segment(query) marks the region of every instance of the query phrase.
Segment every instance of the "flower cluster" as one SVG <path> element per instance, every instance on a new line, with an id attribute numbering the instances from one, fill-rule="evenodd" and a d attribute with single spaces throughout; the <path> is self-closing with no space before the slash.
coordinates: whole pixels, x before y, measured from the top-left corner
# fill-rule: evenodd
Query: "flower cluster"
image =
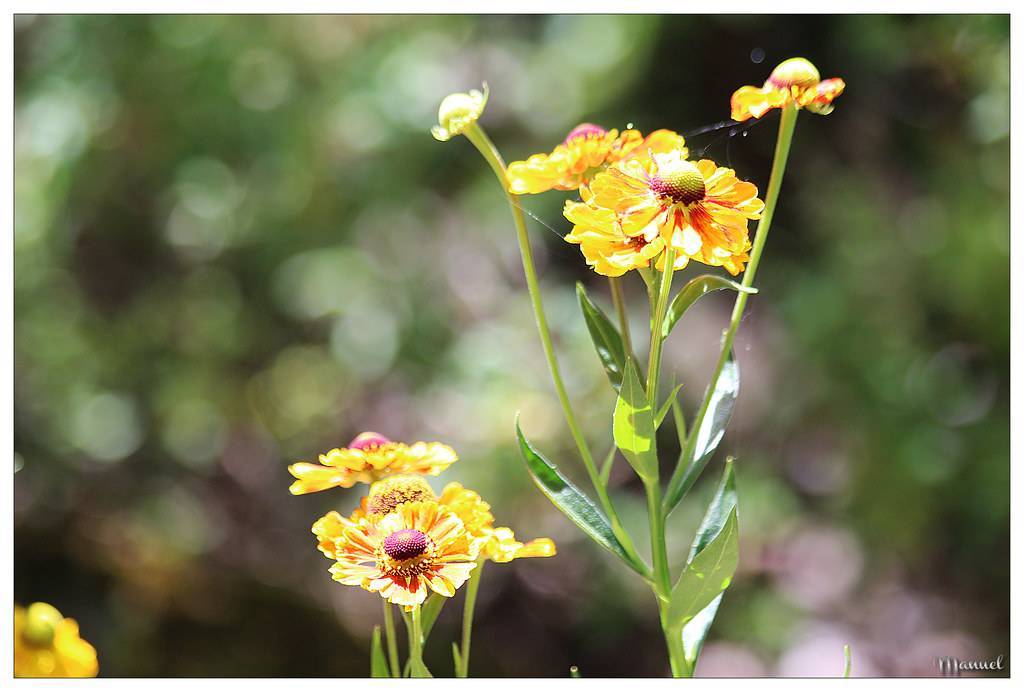
<path id="1" fill-rule="evenodd" d="M 15 604 L 14 611 L 14 676 L 19 677 L 95 677 L 98 672 L 97 654 L 93 646 L 80 637 L 78 624 L 74 619 L 66 618 L 54 607 L 48 603 L 36 602 L 24 608 Z"/>
<path id="2" fill-rule="evenodd" d="M 392 442 L 378 433 L 362 433 L 345 448 L 331 450 L 320 457 L 322 466 L 300 462 L 288 468 L 297 479 L 290 492 L 299 494 L 360 483 L 370 483 L 369 491 L 348 518 L 333 510 L 315 522 L 312 528 L 322 554 L 335 562 L 329 570 L 336 581 L 375 592 L 388 601 L 411 609 L 423 603 L 431 592 L 450 598 L 482 560 L 505 562 L 521 557 L 546 557 L 556 554 L 552 540 L 544 538 L 524 543 L 517 541 L 511 528 L 497 527 L 489 505 L 476 493 L 453 481 L 437 496 L 423 475 L 437 475 L 457 459 L 455 452 L 445 444 L 418 442 L 412 445 Z"/>
<path id="3" fill-rule="evenodd" d="M 508 166 L 510 190 L 517 193 L 537 193 L 552 189 L 579 190 L 582 201 L 566 201 L 563 215 L 575 225 L 565 240 L 579 245 L 588 265 L 603 276 L 620 276 L 633 269 L 648 267 L 653 260 L 657 269 L 663 269 L 667 248 L 674 250 L 674 269 L 681 269 L 691 260 L 725 268 L 734 275 L 742 271 L 751 245 L 747 229 L 748 221 L 759 218 L 763 205 L 753 184 L 740 181 L 731 169 L 719 167 L 710 160 L 690 161 L 683 136 L 669 130 L 659 130 L 644 138 L 632 128 L 620 134 L 587 123 L 574 129 L 566 140 L 549 155 L 538 154 Z"/>

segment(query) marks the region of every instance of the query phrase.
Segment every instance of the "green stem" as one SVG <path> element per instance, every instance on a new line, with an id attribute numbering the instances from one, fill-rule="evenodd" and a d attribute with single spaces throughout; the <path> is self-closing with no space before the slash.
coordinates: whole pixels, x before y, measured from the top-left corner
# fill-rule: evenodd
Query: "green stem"
<path id="1" fill-rule="evenodd" d="M 650 350 L 648 362 L 647 385 L 648 398 L 654 411 L 658 411 L 657 393 L 661 362 L 663 339 L 661 326 L 664 321 L 667 310 L 674 270 L 675 250 L 670 246 L 665 252 L 665 267 L 662 273 L 660 286 L 658 292 L 655 310 L 652 316 Z"/>
<path id="2" fill-rule="evenodd" d="M 571 405 L 560 370 L 543 306 L 531 248 L 524 217 L 516 195 L 510 191 L 505 163 L 496 147 L 478 123 L 473 123 L 462 132 L 477 149 L 490 166 L 498 179 L 507 198 L 516 229 L 524 273 L 540 337 L 551 375 L 566 421 L 584 464 L 587 473 L 614 532 L 628 554 L 639 564 L 645 564 L 636 551 L 631 538 L 622 526 L 605 486 L 601 481 L 593 457 Z"/>
<path id="3" fill-rule="evenodd" d="M 684 677 L 687 669 L 681 635 L 681 629 L 670 627 L 668 622 L 671 592 L 671 577 L 668 563 L 664 516 L 661 510 L 660 486 L 657 480 L 646 484 L 652 555 L 654 563 L 655 583 L 652 587 L 658 603 L 659 615 L 665 639 L 671 669 L 673 677 Z"/>
<path id="4" fill-rule="evenodd" d="M 432 677 L 423 662 L 422 653 L 423 642 L 422 629 L 422 619 L 421 608 L 418 604 L 411 612 L 410 645 L 410 649 L 411 677 L 417 678 Z"/>
<path id="5" fill-rule="evenodd" d="M 390 668 L 392 677 L 401 677 L 401 672 L 399 662 L 396 635 L 391 602 L 382 599 L 383 604 L 385 629 Z"/>
<path id="6" fill-rule="evenodd" d="M 468 672 L 474 612 L 476 599 L 482 572 L 485 563 L 482 559 L 479 564 L 471 574 L 467 585 L 466 598 L 463 611 L 462 634 L 461 646 L 459 653 L 460 669 L 456 671 L 456 677 L 463 678 L 468 677 Z"/>
<path id="7" fill-rule="evenodd" d="M 628 319 L 625 302 L 620 278 L 615 277 L 609 277 L 609 280 L 613 302 L 619 321 L 621 335 L 625 352 L 627 356 L 633 356 L 633 350 Z"/>
<path id="8" fill-rule="evenodd" d="M 783 110 L 780 122 L 773 162 L 765 200 L 765 207 L 758 226 L 747 266 L 741 283 L 745 289 L 752 286 L 772 222 L 788 158 L 798 112 L 795 104 L 789 104 Z M 720 354 L 703 400 L 691 428 L 694 437 L 700 428 L 706 415 L 720 375 L 731 354 L 735 336 L 744 312 L 749 293 L 740 291 L 737 295 L 729 325 L 723 336 Z M 669 483 L 667 496 L 671 497 L 683 481 L 688 459 L 680 458 Z M 665 513 L 673 508 L 665 507 Z"/>

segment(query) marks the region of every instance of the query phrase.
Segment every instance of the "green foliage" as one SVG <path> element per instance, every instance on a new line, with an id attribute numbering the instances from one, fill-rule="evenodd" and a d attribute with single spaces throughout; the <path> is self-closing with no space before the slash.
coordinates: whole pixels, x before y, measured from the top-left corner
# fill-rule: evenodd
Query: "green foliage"
<path id="1" fill-rule="evenodd" d="M 602 310 L 590 300 L 582 283 L 577 282 L 576 289 L 578 300 L 587 328 L 604 369 L 613 388 L 618 391 L 621 385 L 627 362 L 636 364 L 632 354 L 627 354 L 619 331 Z"/>
<path id="2" fill-rule="evenodd" d="M 613 415 L 613 433 L 615 444 L 636 472 L 646 482 L 658 482 L 658 460 L 655 436 L 655 421 L 650 402 L 637 374 L 635 366 L 631 362 L 627 364 Z"/>
<path id="3" fill-rule="evenodd" d="M 379 625 L 374 627 L 371 640 L 371 677 L 376 678 L 385 678 L 390 677 L 390 673 L 382 644 L 381 629 Z"/>
<path id="4" fill-rule="evenodd" d="M 738 511 L 738 501 L 736 492 L 733 460 L 729 458 L 726 462 L 722 478 L 697 531 L 687 559 L 688 563 L 692 562 L 697 554 L 704 550 L 715 537 L 720 534 L 733 511 Z M 692 672 L 724 594 L 720 594 L 683 626 L 681 634 L 686 662 Z"/>
<path id="5" fill-rule="evenodd" d="M 711 458 L 720 443 L 733 412 L 738 395 L 740 383 L 739 367 L 733 354 L 724 364 L 716 385 L 705 392 L 706 410 L 702 420 L 696 422 L 695 428 L 689 434 L 666 492 L 664 503 L 665 513 L 669 514 L 675 508 L 695 482 Z"/>
<path id="6" fill-rule="evenodd" d="M 745 288 L 740 284 L 719 275 L 708 274 L 696 277 L 683 286 L 672 300 L 669 306 L 662 328 L 662 338 L 667 338 L 675 325 L 683 316 L 688 309 L 701 297 L 713 291 L 728 289 L 753 294 L 758 292 L 756 288 Z"/>
<path id="7" fill-rule="evenodd" d="M 736 507 L 730 510 L 726 521 L 718 533 L 687 565 L 672 591 L 668 620 L 672 628 L 682 628 L 708 606 L 728 587 L 738 564 L 739 552 Z"/>
<path id="8" fill-rule="evenodd" d="M 536 485 L 548 498 L 551 502 L 597 544 L 609 551 L 642 576 L 646 573 L 644 566 L 631 558 L 614 533 L 607 519 L 595 504 L 558 471 L 557 467 L 546 459 L 532 447 L 523 434 L 517 417 L 516 432 L 522 457 L 526 463 L 528 470 Z"/>

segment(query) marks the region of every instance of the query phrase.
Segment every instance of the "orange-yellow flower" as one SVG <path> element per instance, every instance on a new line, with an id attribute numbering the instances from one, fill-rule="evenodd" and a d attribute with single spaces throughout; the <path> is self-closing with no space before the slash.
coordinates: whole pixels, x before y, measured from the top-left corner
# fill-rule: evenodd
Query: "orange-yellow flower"
<path id="1" fill-rule="evenodd" d="M 468 533 L 481 542 L 480 551 L 480 558 L 500 563 L 505 563 L 517 558 L 554 556 L 556 552 L 555 544 L 548 538 L 538 538 L 524 544 L 516 539 L 513 530 L 507 527 L 493 527 L 495 520 L 488 504 L 474 491 L 465 488 L 456 481 L 446 486 L 438 500 L 440 504 L 456 514 L 462 521 Z"/>
<path id="2" fill-rule="evenodd" d="M 19 677 L 95 677 L 98 672 L 98 662 L 95 648 L 80 637 L 78 625 L 75 620 L 63 617 L 59 611 L 48 603 L 32 603 L 27 609 L 14 605 L 14 676 Z"/>
<path id="3" fill-rule="evenodd" d="M 588 265 L 597 273 L 611 277 L 618 277 L 633 269 L 644 268 L 664 250 L 665 244 L 656 228 L 647 229 L 642 233 L 632 235 L 624 232 L 615 212 L 589 203 L 593 196 L 587 188 L 580 188 L 584 202 L 565 201 L 564 216 L 574 224 L 572 231 L 564 237 L 566 241 L 579 245 Z"/>
<path id="4" fill-rule="evenodd" d="M 335 487 L 349 488 L 358 483 L 371 483 L 391 475 L 408 473 L 437 475 L 457 460 L 457 455 L 451 447 L 438 442 L 417 442 L 411 446 L 393 441 L 377 433 L 366 432 L 359 435 L 346 448 L 337 448 L 319 456 L 320 465 L 302 462 L 289 465 L 289 472 L 297 479 L 288 489 L 295 495 L 320 491 Z"/>
<path id="5" fill-rule="evenodd" d="M 821 80 L 817 68 L 805 58 L 791 58 L 778 65 L 761 88 L 753 86 L 743 86 L 734 93 L 731 100 L 731 116 L 733 120 L 742 121 L 752 118 L 759 118 L 773 108 L 782 108 L 791 102 L 816 114 L 825 115 L 833 111 L 832 101 L 843 93 L 845 82 L 839 78 Z"/>
<path id="6" fill-rule="evenodd" d="M 760 218 L 763 205 L 753 184 L 738 180 L 733 170 L 719 167 L 709 159 L 693 163 L 685 159 L 685 151 L 676 150 L 623 161 L 595 177 L 582 203 L 567 203 L 563 214 L 576 225 L 566 240 L 579 244 L 588 263 L 599 273 L 615 277 L 630 269 L 645 266 L 656 255 L 658 269 L 664 269 L 664 250 L 669 244 L 676 252 L 674 269 L 682 269 L 691 259 L 713 266 L 722 266 L 734 276 L 742 271 L 751 246 L 748 231 L 748 220 Z"/>
<path id="7" fill-rule="evenodd" d="M 422 603 L 432 591 L 449 598 L 466 582 L 475 566 L 481 542 L 470 535 L 456 514 L 436 502 L 406 502 L 376 522 L 364 517 L 357 521 L 346 519 L 336 512 L 330 512 L 315 523 L 312 530 L 318 537 L 321 551 L 336 562 L 330 569 L 333 579 L 347 585 L 355 585 L 379 594 L 388 601 L 410 609 Z"/>
<path id="8" fill-rule="evenodd" d="M 608 130 L 590 123 L 583 123 L 572 130 L 561 144 L 557 145 L 550 154 L 534 154 L 524 161 L 517 161 L 510 164 L 507 169 L 510 189 L 514 194 L 535 194 L 554 189 L 563 190 L 575 190 L 588 183 L 596 174 L 610 165 L 632 155 L 642 155 L 652 151 L 659 152 L 683 146 L 684 140 L 680 135 L 668 130 L 657 130 L 645 138 L 636 130 L 628 129 L 620 133 L 617 129 Z"/>

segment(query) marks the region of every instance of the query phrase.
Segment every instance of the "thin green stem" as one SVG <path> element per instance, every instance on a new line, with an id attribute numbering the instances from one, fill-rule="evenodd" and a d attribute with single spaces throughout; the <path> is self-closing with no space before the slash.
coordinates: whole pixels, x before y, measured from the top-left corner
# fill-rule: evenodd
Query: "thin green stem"
<path id="1" fill-rule="evenodd" d="M 462 634 L 461 644 L 459 655 L 460 668 L 456 672 L 456 677 L 463 678 L 468 677 L 469 660 L 470 654 L 473 621 L 476 598 L 485 561 L 481 560 L 471 574 L 467 585 L 466 598 L 463 611 Z"/>
<path id="2" fill-rule="evenodd" d="M 423 643 L 422 628 L 422 617 L 421 608 L 418 604 L 411 612 L 410 645 L 410 652 L 411 676 L 415 678 L 431 677 L 423 661 L 422 654 Z"/>
<path id="3" fill-rule="evenodd" d="M 401 677 L 401 671 L 399 664 L 397 642 L 391 603 L 386 600 L 382 599 L 383 605 L 386 639 L 391 675 L 393 677 Z"/>
<path id="4" fill-rule="evenodd" d="M 758 225 L 749 260 L 741 283 L 745 289 L 752 286 L 772 222 L 779 195 L 792 140 L 798 112 L 795 104 L 789 104 L 783 110 L 780 122 L 773 162 L 765 199 L 765 207 Z M 704 398 L 691 427 L 694 436 L 700 428 L 706 415 L 720 375 L 731 354 L 735 336 L 744 312 L 749 293 L 741 291 L 737 295 L 729 325 L 723 336 L 721 350 Z M 683 455 L 678 462 L 669 483 L 667 496 L 671 497 L 682 483 L 688 461 Z M 666 513 L 673 508 L 664 507 Z"/>
<path id="5" fill-rule="evenodd" d="M 477 149 L 493 170 L 507 198 L 516 229 L 525 278 L 542 345 L 559 401 L 572 436 L 578 449 L 587 473 L 614 532 L 626 551 L 639 564 L 645 564 L 636 551 L 631 538 L 622 525 L 612 503 L 605 486 L 602 482 L 592 454 L 585 439 L 571 404 L 561 373 L 544 310 L 525 220 L 516 195 L 510 191 L 505 163 L 496 147 L 477 122 L 464 129 L 463 133 Z"/>
<path id="6" fill-rule="evenodd" d="M 663 339 L 661 326 L 664 321 L 671 292 L 672 279 L 674 272 L 675 250 L 670 246 L 666 251 L 665 258 L 665 267 L 661 275 L 661 280 L 658 292 L 655 310 L 652 316 L 650 350 L 648 362 L 647 387 L 648 398 L 654 410 L 658 410 L 657 393 L 661 362 Z"/>
<path id="7" fill-rule="evenodd" d="M 609 277 L 610 288 L 614 306 L 618 317 L 621 335 L 625 352 L 627 356 L 632 356 L 633 352 L 628 317 L 622 288 L 621 279 L 616 277 Z"/>

